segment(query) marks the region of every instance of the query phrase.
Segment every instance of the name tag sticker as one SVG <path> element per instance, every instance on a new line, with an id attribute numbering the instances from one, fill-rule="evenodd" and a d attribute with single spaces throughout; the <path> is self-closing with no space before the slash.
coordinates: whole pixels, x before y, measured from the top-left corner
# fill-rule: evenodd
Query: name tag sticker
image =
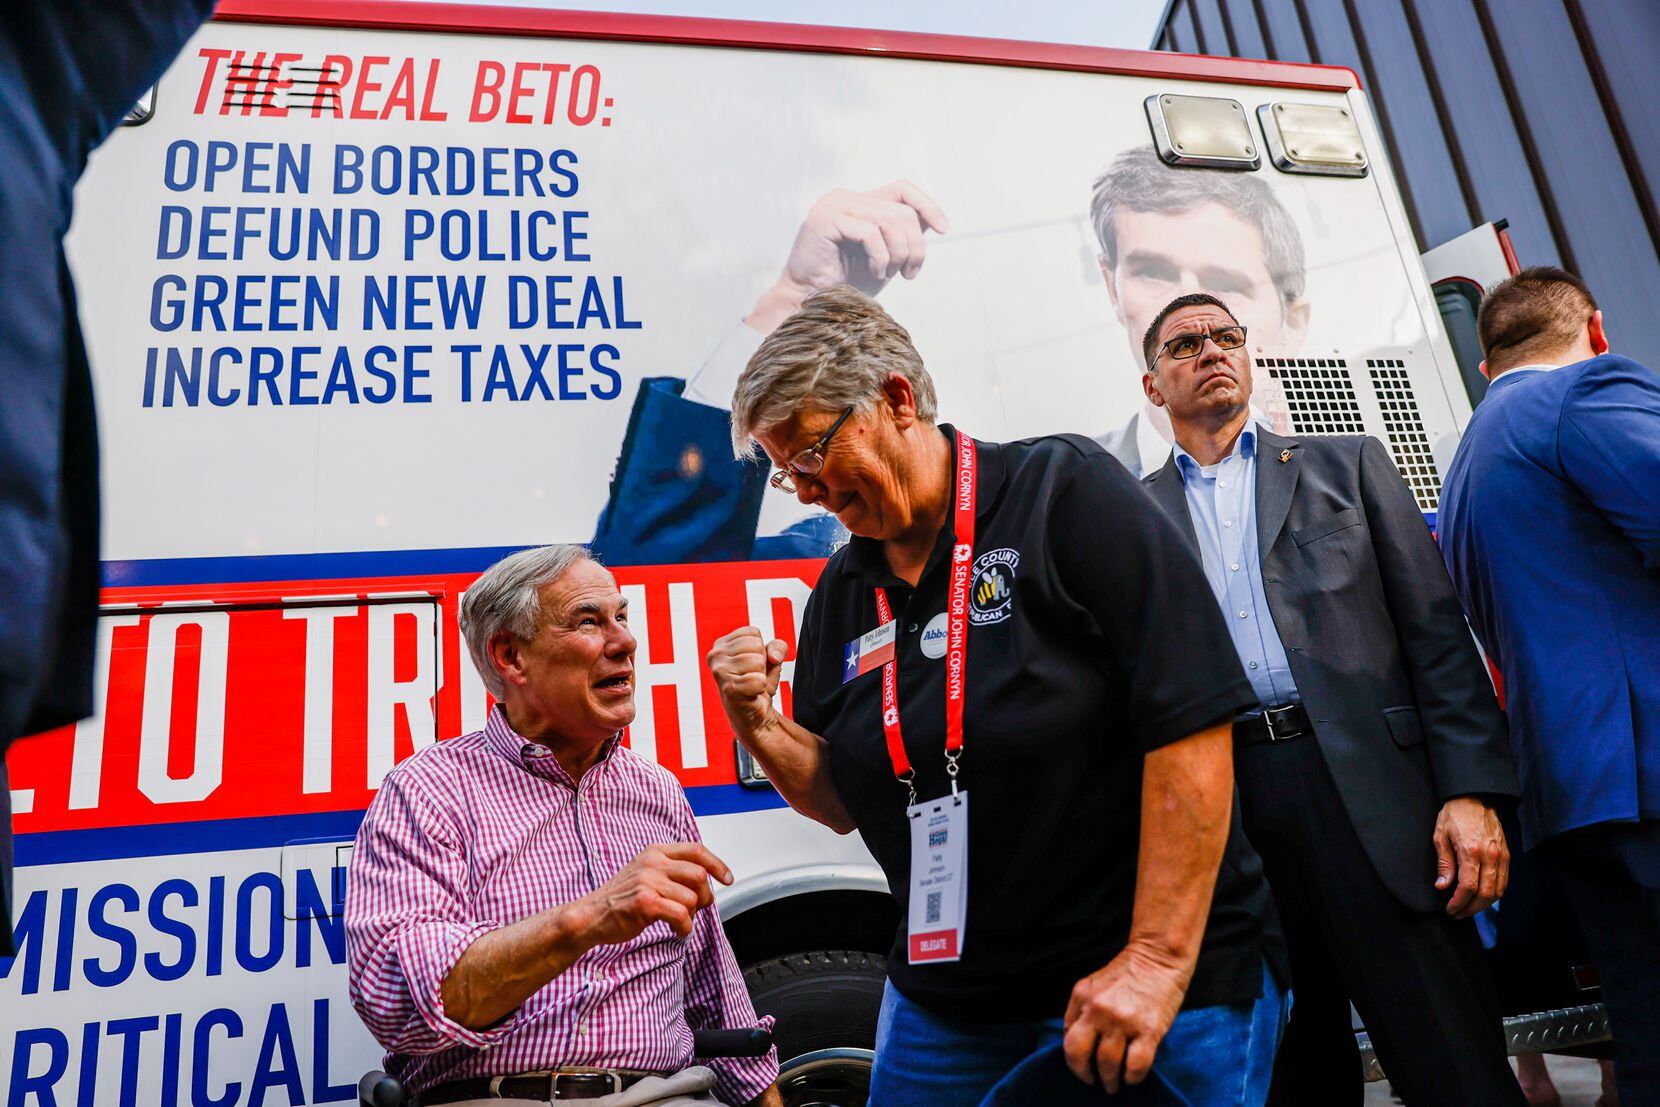
<path id="1" fill-rule="evenodd" d="M 893 660 L 898 626 L 897 622 L 890 622 L 879 626 L 847 644 L 844 650 L 843 684 L 848 682 Z"/>
<path id="2" fill-rule="evenodd" d="M 911 875 L 908 926 L 909 964 L 958 961 L 962 954 L 966 913 L 968 794 L 963 792 L 906 808 L 911 832 Z"/>

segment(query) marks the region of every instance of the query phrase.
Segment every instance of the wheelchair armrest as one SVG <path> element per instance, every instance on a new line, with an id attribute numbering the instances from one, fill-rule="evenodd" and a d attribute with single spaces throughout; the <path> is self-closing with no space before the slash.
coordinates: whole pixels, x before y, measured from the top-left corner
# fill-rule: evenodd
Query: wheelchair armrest
<path id="1" fill-rule="evenodd" d="M 698 1058 L 733 1057 L 757 1057 L 765 1055 L 774 1043 L 770 1031 L 757 1028 L 736 1029 L 710 1029 L 694 1031 L 694 1056 Z"/>
<path id="2" fill-rule="evenodd" d="M 395 1078 L 377 1070 L 365 1074 L 360 1080 L 358 1086 L 358 1102 L 361 1107 L 406 1107 L 410 1098 L 401 1082 Z"/>

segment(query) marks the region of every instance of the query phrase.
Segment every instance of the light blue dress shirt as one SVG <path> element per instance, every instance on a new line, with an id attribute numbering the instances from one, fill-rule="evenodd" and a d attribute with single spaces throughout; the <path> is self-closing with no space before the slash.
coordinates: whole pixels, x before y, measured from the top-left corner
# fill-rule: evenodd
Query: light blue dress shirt
<path id="1" fill-rule="evenodd" d="M 1300 701 L 1281 639 L 1275 626 L 1263 588 L 1256 519 L 1256 427 L 1248 421 L 1230 454 L 1215 465 L 1204 468 L 1178 444 L 1173 449 L 1200 549 L 1204 574 L 1224 613 L 1236 651 L 1260 702 L 1264 707 Z"/>

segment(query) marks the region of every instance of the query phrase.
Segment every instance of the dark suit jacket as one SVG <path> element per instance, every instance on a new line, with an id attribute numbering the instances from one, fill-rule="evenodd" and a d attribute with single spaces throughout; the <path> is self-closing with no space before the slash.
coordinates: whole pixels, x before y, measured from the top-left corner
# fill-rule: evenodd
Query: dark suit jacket
<path id="1" fill-rule="evenodd" d="M 1435 871 L 1432 832 L 1438 810 L 1447 799 L 1468 794 L 1515 798 L 1518 788 L 1503 718 L 1438 551 L 1418 507 L 1381 442 L 1361 435 L 1283 438 L 1258 428 L 1255 502 L 1264 589 L 1297 686 L 1352 824 L 1383 881 L 1402 902 L 1414 910 L 1436 910 L 1446 898 L 1432 887 Z M 1152 495 L 1198 546 L 1175 456 L 1145 482 Z"/>
<path id="2" fill-rule="evenodd" d="M 0 721 L 0 757 L 16 736 L 75 721 L 90 712 L 94 636 L 99 584 L 98 456 L 91 381 L 76 315 L 74 291 L 60 241 L 70 223 L 73 188 L 93 148 L 109 134 L 212 10 L 212 0 L 10 0 L 0 6 L 0 162 L 7 170 L 0 192 L 0 483 Z M 9 795 L 0 761 L 0 954 L 10 950 L 11 931 L 5 915 L 10 864 Z"/>

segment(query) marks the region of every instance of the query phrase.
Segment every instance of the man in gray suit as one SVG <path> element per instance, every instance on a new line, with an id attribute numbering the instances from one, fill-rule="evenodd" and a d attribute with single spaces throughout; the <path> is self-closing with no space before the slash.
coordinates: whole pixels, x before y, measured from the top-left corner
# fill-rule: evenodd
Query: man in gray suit
<path id="1" fill-rule="evenodd" d="M 1246 832 L 1260 854 L 1282 918 L 1292 964 L 1294 1008 L 1276 1074 L 1274 1102 L 1313 1105 L 1360 1104 L 1363 1088 L 1348 1005 L 1358 1009 L 1394 1088 L 1407 1105 L 1519 1105 L 1524 1101 L 1506 1060 L 1502 1023 L 1471 918 L 1504 892 L 1510 858 L 1493 804 L 1512 802 L 1519 791 L 1502 717 L 1430 531 L 1383 445 L 1365 436 L 1279 437 L 1250 418 L 1251 370 L 1245 328 L 1215 296 L 1189 293 L 1166 304 L 1146 331 L 1144 391 L 1170 418 L 1176 444 L 1170 460 L 1146 480 L 1150 494 L 1192 540 L 1262 708 L 1235 720 L 1236 771 Z"/>

